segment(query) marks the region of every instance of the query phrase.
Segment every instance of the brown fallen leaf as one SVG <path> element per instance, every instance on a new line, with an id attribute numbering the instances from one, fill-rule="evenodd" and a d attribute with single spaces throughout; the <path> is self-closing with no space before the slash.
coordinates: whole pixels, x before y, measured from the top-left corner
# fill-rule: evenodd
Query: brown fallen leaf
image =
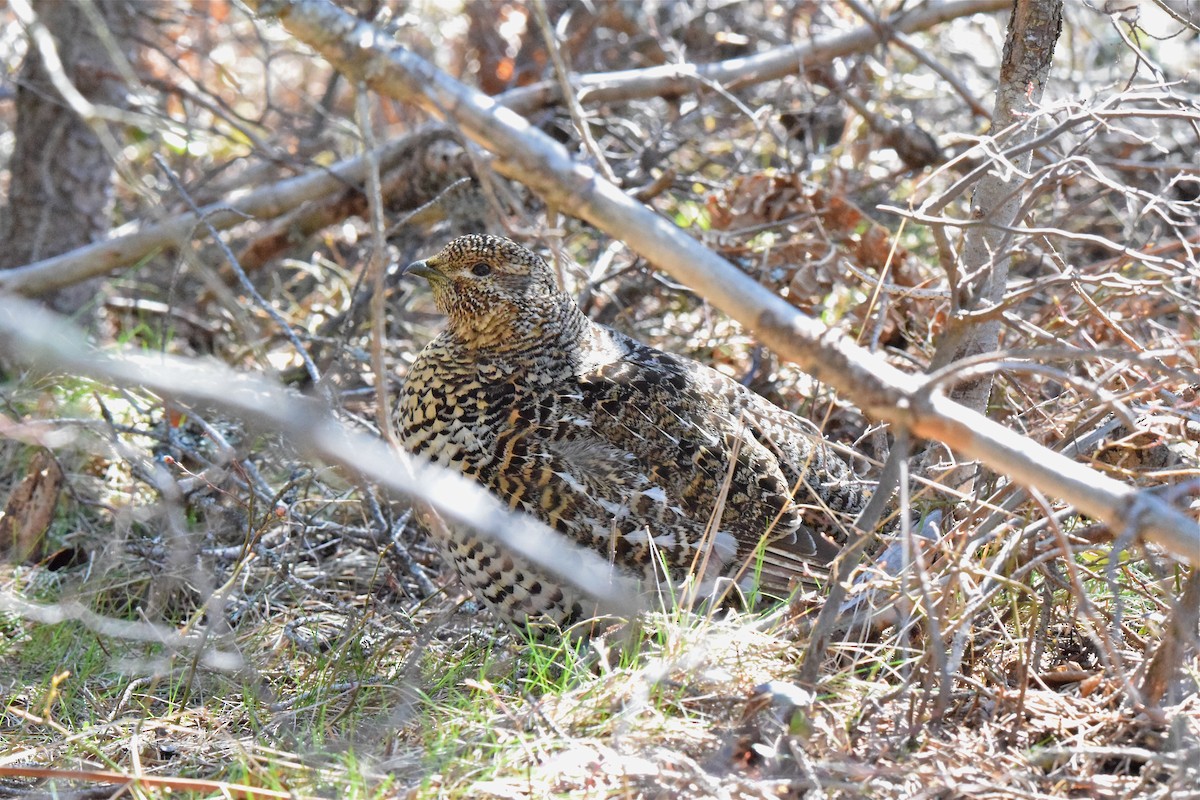
<path id="1" fill-rule="evenodd" d="M 31 460 L 27 474 L 14 489 L 0 514 L 0 557 L 19 563 L 36 557 L 42 552 L 45 536 L 52 522 L 63 480 L 62 470 L 48 451 L 40 450 Z"/>
<path id="2" fill-rule="evenodd" d="M 1082 680 L 1079 687 L 1081 697 L 1087 697 L 1096 691 L 1103 684 L 1103 674 L 1097 673 Z"/>

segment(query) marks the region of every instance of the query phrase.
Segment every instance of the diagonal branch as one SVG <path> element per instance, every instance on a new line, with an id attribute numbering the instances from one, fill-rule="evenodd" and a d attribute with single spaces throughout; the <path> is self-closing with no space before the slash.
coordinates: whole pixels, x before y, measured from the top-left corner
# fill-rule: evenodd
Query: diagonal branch
<path id="1" fill-rule="evenodd" d="M 646 68 L 576 76 L 571 82 L 579 93 L 580 103 L 588 104 L 683 95 L 714 85 L 732 89 L 799 74 L 805 66 L 826 64 L 834 59 L 869 51 L 887 38 L 888 32 L 904 34 L 925 30 L 948 20 L 1011 8 L 1011 0 L 932 0 L 917 5 L 910 10 L 842 32 L 827 34 L 810 40 L 724 61 L 702 64 L 670 64 Z M 562 99 L 558 82 L 547 82 L 511 90 L 496 98 L 510 109 L 527 112 Z M 258 6 L 261 14 L 284 16 L 289 3 L 263 0 L 249 5 Z"/>
<path id="2" fill-rule="evenodd" d="M 467 527 L 593 597 L 606 613 L 631 615 L 642 608 L 640 582 L 613 573 L 607 561 L 598 554 L 574 544 L 531 517 L 511 512 L 477 483 L 441 467 L 411 461 L 379 439 L 338 422 L 327 407 L 256 376 L 239 373 L 222 364 L 166 355 L 145 355 L 129 350 L 117 357 L 98 354 L 86 345 L 83 334 L 63 318 L 29 301 L 0 297 L 0 351 L 46 370 L 65 371 L 119 386 L 141 386 L 167 399 L 221 410 L 260 430 L 278 432 L 300 450 L 395 493 L 425 500 L 449 522 Z"/>
<path id="3" fill-rule="evenodd" d="M 571 81 L 580 93 L 579 103 L 588 104 L 691 93 L 713 85 L 742 86 L 797 74 L 805 64 L 826 63 L 831 59 L 867 51 L 881 40 L 879 29 L 874 23 L 844 32 L 742 58 L 700 65 L 674 65 L 577 76 Z M 158 222 L 142 220 L 120 228 L 103 241 L 15 269 L 0 272 L 0 291 L 35 296 L 133 264 L 165 247 L 178 247 L 190 238 L 199 221 L 195 215 L 186 214 Z M 362 186 L 366 176 L 366 161 L 360 157 L 208 205 L 201 209 L 211 225 L 223 231 L 252 217 L 261 220 L 281 216 L 306 202 L 332 194 L 347 185 Z M 950 0 L 927 3 L 887 22 L 889 31 L 911 33 L 957 17 L 1007 8 L 1010 0 Z M 496 99 L 513 110 L 527 112 L 560 100 L 562 88 L 556 80 L 508 91 Z M 385 172 L 422 143 L 416 132 L 387 143 L 379 149 L 380 169 Z"/>
<path id="4" fill-rule="evenodd" d="M 225 230 L 253 218 L 270 218 L 284 214 L 310 200 L 326 196 L 350 186 L 361 186 L 366 178 L 368 158 L 360 156 L 344 160 L 331 167 L 281 181 L 199 208 L 198 213 L 184 213 L 160 222 L 142 220 L 122 227 L 109 238 L 32 264 L 0 271 L 0 292 L 38 295 L 134 264 L 161 249 L 178 247 L 190 240 L 196 228 L 203 223 L 217 230 Z M 388 169 L 403 161 L 423 140 L 419 132 L 386 143 L 376 153 L 382 170 Z"/>
<path id="5" fill-rule="evenodd" d="M 928 388 L 920 377 L 908 375 L 795 309 L 684 232 L 571 158 L 565 148 L 534 128 L 519 114 L 448 76 L 423 59 L 381 37 L 373 27 L 324 0 L 248 0 L 263 13 L 277 16 L 291 33 L 317 50 L 338 69 L 386 96 L 416 104 L 435 117 L 453 120 L 463 133 L 496 155 L 495 169 L 535 190 L 550 204 L 627 243 L 636 252 L 690 286 L 752 330 L 766 344 L 816 377 L 844 392 L 869 414 L 920 436 L 938 440 L 1026 485 L 1063 499 L 1118 530 L 1139 534 L 1186 560 L 1200 562 L 1200 524 L 1154 494 L 1128 486 L 1035 443 Z"/>

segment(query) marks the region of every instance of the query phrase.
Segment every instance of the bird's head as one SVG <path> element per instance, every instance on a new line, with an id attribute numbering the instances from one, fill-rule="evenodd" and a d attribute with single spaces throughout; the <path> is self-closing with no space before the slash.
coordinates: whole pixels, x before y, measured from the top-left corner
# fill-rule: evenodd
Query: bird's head
<path id="1" fill-rule="evenodd" d="M 569 297 L 558 289 L 551 269 L 541 257 L 509 239 L 488 235 L 471 234 L 453 239 L 436 255 L 408 266 L 404 273 L 419 275 L 429 280 L 437 307 L 449 317 L 451 329 L 464 341 L 482 344 L 510 337 L 524 337 L 534 332 L 548 317 L 557 315 L 564 303 L 574 306 Z"/>

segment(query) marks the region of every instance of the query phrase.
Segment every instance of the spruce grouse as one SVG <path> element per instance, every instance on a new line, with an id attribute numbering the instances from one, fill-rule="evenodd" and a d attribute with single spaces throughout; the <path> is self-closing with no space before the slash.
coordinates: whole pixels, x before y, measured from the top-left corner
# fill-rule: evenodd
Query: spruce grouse
<path id="1" fill-rule="evenodd" d="M 814 427 L 707 366 L 653 348 L 589 320 L 557 283 L 544 259 L 510 240 L 484 234 L 456 238 L 434 257 L 410 265 L 406 271 L 429 279 L 437 307 L 449 317 L 448 327 L 422 350 L 409 372 L 396 412 L 405 449 L 473 478 L 507 503 L 599 553 L 628 574 L 660 583 L 664 568 L 675 586 L 690 572 L 711 590 L 722 578 L 748 579 L 769 594 L 785 597 L 799 578 L 811 582 L 836 555 L 847 523 L 865 504 L 866 494 L 849 466 L 831 451 Z M 519 628 L 529 624 L 573 625 L 594 611 L 577 591 L 466 531 L 453 531 L 447 550 L 465 583 L 502 618 Z M 713 531 L 713 516 L 723 509 Z"/>

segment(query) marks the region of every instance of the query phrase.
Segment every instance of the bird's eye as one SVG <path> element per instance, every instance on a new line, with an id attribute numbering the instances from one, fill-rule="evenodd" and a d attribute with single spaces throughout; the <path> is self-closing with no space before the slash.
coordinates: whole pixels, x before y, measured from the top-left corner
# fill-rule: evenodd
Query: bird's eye
<path id="1" fill-rule="evenodd" d="M 478 262 L 472 268 L 472 272 L 475 276 L 482 277 L 489 275 L 491 271 L 490 265 L 482 262 Z"/>

